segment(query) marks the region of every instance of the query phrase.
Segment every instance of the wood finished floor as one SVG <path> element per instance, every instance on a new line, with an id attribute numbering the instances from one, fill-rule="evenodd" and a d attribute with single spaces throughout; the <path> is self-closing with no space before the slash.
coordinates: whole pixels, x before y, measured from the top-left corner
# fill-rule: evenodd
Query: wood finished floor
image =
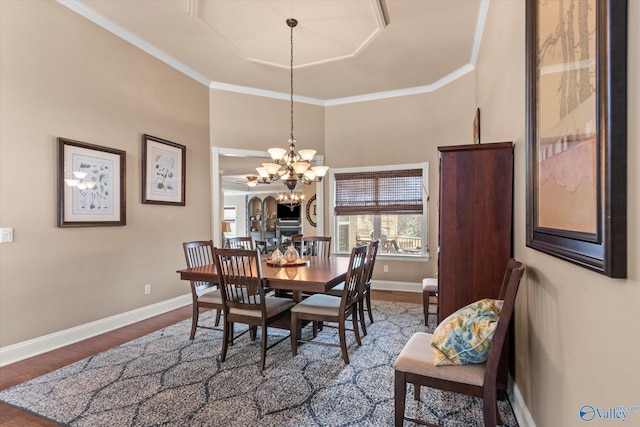
<path id="1" fill-rule="evenodd" d="M 191 306 L 181 308 L 71 345 L 0 368 L 0 390 L 4 390 L 20 383 L 24 382 L 119 345 L 191 317 Z M 0 402 L 0 427 L 60 426 L 59 424 L 9 405 Z M 396 291 L 380 291 L 372 290 L 372 299 L 422 304 L 422 294 Z"/>

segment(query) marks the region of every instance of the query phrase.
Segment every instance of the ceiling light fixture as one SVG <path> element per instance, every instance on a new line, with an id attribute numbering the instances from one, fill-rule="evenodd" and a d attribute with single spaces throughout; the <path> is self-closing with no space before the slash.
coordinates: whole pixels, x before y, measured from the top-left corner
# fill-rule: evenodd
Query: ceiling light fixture
<path id="1" fill-rule="evenodd" d="M 298 23 L 297 19 L 290 18 L 285 21 L 290 28 L 290 44 L 291 50 L 290 73 L 290 109 L 291 123 L 289 145 L 289 149 L 275 148 L 268 149 L 268 151 L 274 162 L 270 163 L 263 163 L 261 167 L 256 168 L 263 182 L 270 182 L 278 180 L 282 181 L 290 191 L 293 197 L 293 191 L 299 182 L 306 184 L 310 184 L 313 182 L 321 182 L 329 168 L 326 166 L 310 166 L 316 151 L 308 149 L 296 152 L 295 147 L 296 141 L 293 134 L 294 122 L 293 95 L 293 29 Z"/>

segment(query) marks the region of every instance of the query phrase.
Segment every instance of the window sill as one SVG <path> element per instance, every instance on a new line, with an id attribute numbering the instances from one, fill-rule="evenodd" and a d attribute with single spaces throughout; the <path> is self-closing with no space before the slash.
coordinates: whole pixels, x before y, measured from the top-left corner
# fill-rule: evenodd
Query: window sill
<path id="1" fill-rule="evenodd" d="M 413 261 L 424 262 L 429 261 L 431 257 L 429 253 L 418 255 L 413 255 L 398 253 L 385 253 L 379 251 L 376 258 L 379 259 L 391 260 L 402 261 Z M 339 253 L 332 253 L 332 255 L 337 256 L 342 256 L 346 257 L 350 256 L 350 253 L 341 252 Z"/>

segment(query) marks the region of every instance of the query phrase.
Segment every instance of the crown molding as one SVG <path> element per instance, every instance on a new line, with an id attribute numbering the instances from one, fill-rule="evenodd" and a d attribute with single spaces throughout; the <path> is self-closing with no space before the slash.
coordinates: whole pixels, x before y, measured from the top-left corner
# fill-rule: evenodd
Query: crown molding
<path id="1" fill-rule="evenodd" d="M 113 22 L 77 0 L 55 0 L 60 4 L 68 8 L 110 32 L 209 88 L 226 91 L 283 100 L 290 100 L 291 94 L 213 81 L 209 79 L 132 33 Z M 301 103 L 323 106 L 333 106 L 427 93 L 435 91 L 474 70 L 478 55 L 489 6 L 490 0 L 481 0 L 470 62 L 435 82 L 428 85 L 340 98 L 329 99 L 325 100 L 321 99 L 294 95 L 294 101 Z"/>

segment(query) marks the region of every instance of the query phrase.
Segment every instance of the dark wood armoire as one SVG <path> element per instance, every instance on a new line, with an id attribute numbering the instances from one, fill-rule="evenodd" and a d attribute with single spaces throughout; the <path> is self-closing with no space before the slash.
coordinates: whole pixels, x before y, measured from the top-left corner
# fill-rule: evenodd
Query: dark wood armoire
<path id="1" fill-rule="evenodd" d="M 513 144 L 509 142 L 499 143 L 479 144 L 439 147 L 440 162 L 438 288 L 439 322 L 461 307 L 483 298 L 497 298 L 508 261 L 512 254 L 513 170 Z M 498 382 L 505 387 L 507 370 L 505 364 Z"/>

